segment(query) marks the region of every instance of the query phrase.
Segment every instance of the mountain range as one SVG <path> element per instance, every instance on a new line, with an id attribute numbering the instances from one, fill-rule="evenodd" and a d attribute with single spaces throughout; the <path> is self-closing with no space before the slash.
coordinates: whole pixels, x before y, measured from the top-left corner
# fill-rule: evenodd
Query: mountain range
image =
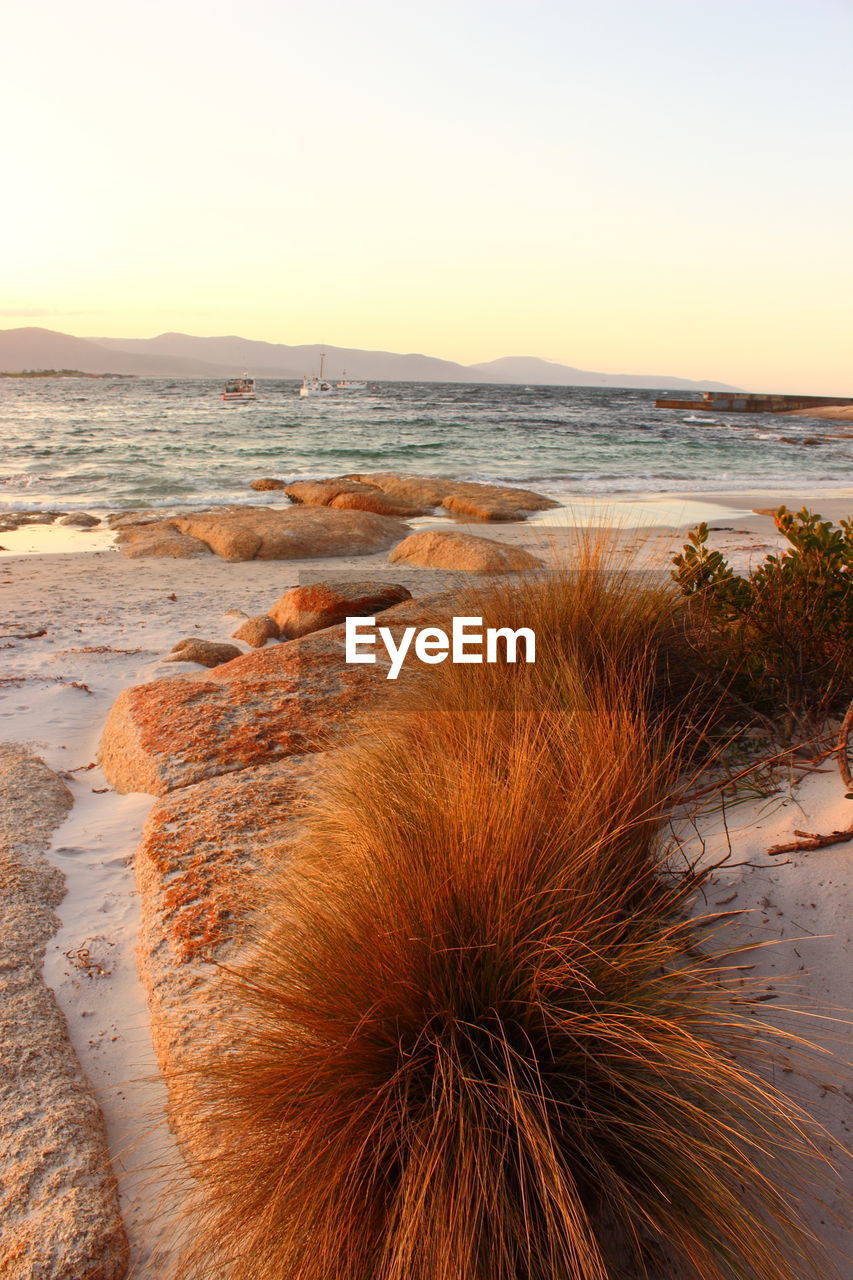
<path id="1" fill-rule="evenodd" d="M 227 378 L 245 372 L 257 378 L 296 379 L 318 371 L 321 354 L 325 354 L 325 373 L 331 378 L 350 377 L 370 380 L 617 387 L 651 389 L 738 390 L 728 384 L 660 375 L 613 374 L 588 371 L 536 357 L 506 357 L 471 366 L 415 353 L 403 354 L 313 344 L 292 346 L 230 336 L 200 337 L 173 332 L 146 339 L 81 338 L 39 327 L 0 330 L 0 372 L 70 368 L 81 372 L 161 377 Z"/>

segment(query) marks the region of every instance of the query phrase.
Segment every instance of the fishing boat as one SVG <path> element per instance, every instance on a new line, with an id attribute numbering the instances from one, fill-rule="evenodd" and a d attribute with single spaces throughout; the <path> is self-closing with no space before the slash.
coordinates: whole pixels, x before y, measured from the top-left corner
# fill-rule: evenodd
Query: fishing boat
<path id="1" fill-rule="evenodd" d="M 341 380 L 337 382 L 336 389 L 340 391 L 361 391 L 367 389 L 367 381 L 347 379 L 346 370 L 344 370 Z"/>
<path id="2" fill-rule="evenodd" d="M 333 394 L 335 389 L 331 383 L 324 378 L 324 367 L 325 353 L 321 353 L 319 375 L 304 376 L 302 385 L 299 389 L 299 395 L 305 397 L 315 397 Z"/>
<path id="3" fill-rule="evenodd" d="M 226 380 L 222 400 L 227 403 L 238 403 L 256 400 L 255 380 L 244 373 L 242 377 Z"/>

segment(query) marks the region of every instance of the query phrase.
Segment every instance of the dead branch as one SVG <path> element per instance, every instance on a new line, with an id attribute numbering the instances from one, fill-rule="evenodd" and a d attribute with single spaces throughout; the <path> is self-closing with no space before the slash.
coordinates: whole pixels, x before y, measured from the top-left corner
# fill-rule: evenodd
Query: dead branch
<path id="1" fill-rule="evenodd" d="M 853 840 L 853 827 L 842 830 L 837 830 L 825 835 L 803 832 L 795 829 L 794 834 L 802 838 L 795 841 L 773 846 L 767 850 L 768 855 L 775 856 L 784 853 L 814 850 Z"/>
<path id="2" fill-rule="evenodd" d="M 853 790 L 853 776 L 850 769 L 849 754 L 849 738 L 853 725 L 853 701 L 851 701 L 840 727 L 837 745 L 838 765 L 845 787 L 849 790 Z"/>

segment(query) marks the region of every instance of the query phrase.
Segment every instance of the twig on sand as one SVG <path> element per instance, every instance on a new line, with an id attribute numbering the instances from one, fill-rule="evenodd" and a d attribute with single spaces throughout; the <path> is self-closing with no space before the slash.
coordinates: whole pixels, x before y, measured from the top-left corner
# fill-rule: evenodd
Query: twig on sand
<path id="1" fill-rule="evenodd" d="M 119 648 L 108 645 L 98 645 L 96 646 L 83 646 L 70 648 L 62 651 L 63 653 L 84 654 L 102 654 L 111 653 L 125 655 L 136 655 L 146 651 L 139 648 Z"/>
<path id="2" fill-rule="evenodd" d="M 824 835 L 810 833 L 795 829 L 793 834 L 801 838 L 795 841 L 773 846 L 767 850 L 768 855 L 775 856 L 782 853 L 812 850 L 846 842 L 853 840 L 853 827 L 842 830 L 838 830 Z"/>
<path id="3" fill-rule="evenodd" d="M 795 841 L 773 846 L 768 851 L 768 855 L 775 856 L 782 853 L 813 850 L 853 840 L 853 823 L 846 828 L 825 834 L 809 833 L 795 828 L 793 834 L 799 838 Z M 853 724 L 853 702 L 851 702 L 840 726 L 836 749 L 839 772 L 846 788 L 853 789 L 853 776 L 850 769 L 849 756 L 849 739 Z"/>
<path id="4" fill-rule="evenodd" d="M 30 676 L 14 676 L 0 677 L 0 687 L 12 687 L 19 686 L 27 682 L 38 682 L 55 683 L 65 686 L 79 689 L 89 695 L 93 695 L 93 690 L 83 682 L 66 680 L 60 677 L 28 675 Z"/>
<path id="5" fill-rule="evenodd" d="M 0 633 L 0 639 L 5 640 L 23 640 L 37 638 L 45 635 L 47 631 L 46 627 L 33 632 L 27 633 Z"/>

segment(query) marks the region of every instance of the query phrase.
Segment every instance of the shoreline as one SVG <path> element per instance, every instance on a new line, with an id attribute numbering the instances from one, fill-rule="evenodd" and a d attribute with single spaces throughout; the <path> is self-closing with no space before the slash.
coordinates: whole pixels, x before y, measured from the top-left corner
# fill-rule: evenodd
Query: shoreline
<path id="1" fill-rule="evenodd" d="M 700 522 L 733 522 L 744 532 L 761 533 L 765 527 L 755 525 L 755 518 L 784 504 L 794 511 L 805 505 L 836 523 L 853 512 L 853 486 L 799 487 L 650 492 L 644 491 L 606 495 L 586 494 L 567 499 L 565 495 L 542 489 L 543 496 L 555 498 L 561 507 L 531 514 L 526 521 L 471 524 L 470 531 L 485 536 L 517 528 L 550 528 L 615 527 L 626 530 L 659 529 L 687 530 Z M 0 534 L 0 560 L 22 555 L 81 554 L 115 549 L 115 531 L 102 524 L 88 530 L 52 523 L 32 523 Z M 286 509 L 292 504 L 279 491 L 251 493 L 241 505 Z M 412 529 L 426 527 L 469 528 L 466 520 L 452 520 L 447 513 L 410 518 Z M 207 508 L 177 503 L 145 511 L 194 513 Z M 90 505 L 84 510 L 103 521 L 109 515 L 123 513 Z M 0 514 L 14 515 L 17 508 L 0 507 Z"/>

